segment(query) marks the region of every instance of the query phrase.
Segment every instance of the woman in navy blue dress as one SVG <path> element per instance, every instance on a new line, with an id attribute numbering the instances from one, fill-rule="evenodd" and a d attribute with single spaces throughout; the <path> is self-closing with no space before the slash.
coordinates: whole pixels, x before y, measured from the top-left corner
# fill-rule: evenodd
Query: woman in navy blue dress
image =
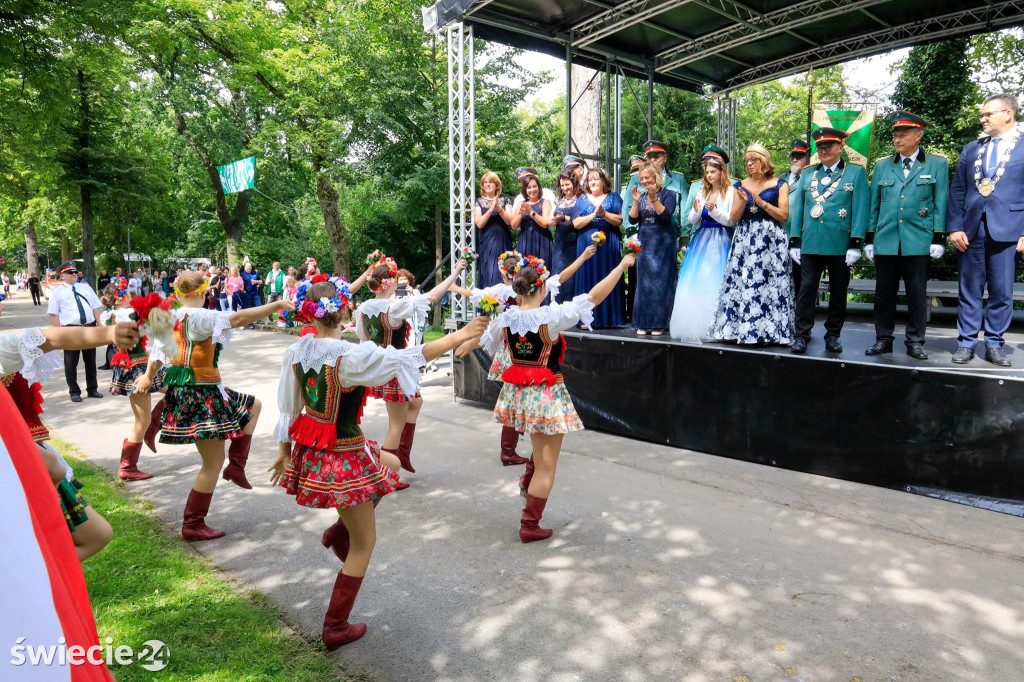
<path id="1" fill-rule="evenodd" d="M 663 173 L 651 163 L 647 163 L 639 170 L 638 183 L 632 190 L 633 203 L 630 210 L 630 221 L 639 224 L 638 236 L 642 249 L 637 259 L 637 290 L 632 322 L 638 336 L 650 333 L 655 336 L 661 335 L 669 326 L 674 300 L 675 288 L 677 239 L 672 219 L 676 204 L 676 193 L 662 188 Z M 647 190 L 641 194 L 639 185 Z"/>
<path id="2" fill-rule="evenodd" d="M 474 208 L 474 219 L 476 226 L 477 276 L 477 288 L 485 288 L 504 282 L 498 264 L 498 258 L 502 253 L 512 250 L 512 235 L 510 225 L 512 221 L 511 202 L 507 197 L 501 196 L 502 184 L 497 174 L 492 172 L 486 172 L 481 180 L 481 193 Z"/>
<path id="3" fill-rule="evenodd" d="M 543 198 L 540 183 L 533 168 L 521 167 L 515 173 L 520 180 L 524 201 L 519 205 L 519 210 L 513 212 L 511 228 L 520 230 L 515 249 L 525 256 L 534 256 L 550 264 L 552 258 L 553 236 L 551 231 L 553 207 L 552 202 Z"/>
<path id="4" fill-rule="evenodd" d="M 618 194 L 611 192 L 611 181 L 606 171 L 596 167 L 586 174 L 586 193 L 577 200 L 574 226 L 580 232 L 577 243 L 577 256 L 593 243 L 590 236 L 599 231 L 605 232 L 607 242 L 598 248 L 596 255 L 584 263 L 577 273 L 575 290 L 577 295 L 587 293 L 617 267 L 622 259 L 621 250 L 622 199 Z M 590 326 L 595 329 L 621 327 L 625 325 L 625 295 L 624 282 L 620 280 L 610 295 L 594 309 L 594 320 Z"/>
<path id="5" fill-rule="evenodd" d="M 559 274 L 577 259 L 577 244 L 579 233 L 571 221 L 575 216 L 576 205 L 582 190 L 579 185 L 578 176 L 573 167 L 559 173 L 556 183 L 555 213 L 552 217 L 555 225 L 553 262 L 552 273 Z M 575 282 L 574 275 L 560 282 L 560 289 L 555 301 L 560 303 L 572 300 L 575 294 Z"/>

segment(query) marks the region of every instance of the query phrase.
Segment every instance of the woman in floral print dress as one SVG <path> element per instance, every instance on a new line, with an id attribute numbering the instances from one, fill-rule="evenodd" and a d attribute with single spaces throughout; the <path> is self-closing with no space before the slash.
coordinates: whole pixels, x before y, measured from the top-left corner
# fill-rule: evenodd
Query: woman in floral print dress
<path id="1" fill-rule="evenodd" d="M 282 363 L 278 400 L 281 417 L 273 433 L 279 444 L 279 457 L 271 468 L 273 484 L 283 486 L 300 506 L 337 509 L 339 520 L 325 531 L 320 541 L 344 563 L 334 584 L 321 636 L 329 651 L 361 638 L 367 625 L 348 623 L 348 618 L 366 572 L 376 538 L 374 508 L 382 497 L 397 489 L 398 475 L 381 462 L 378 443 L 366 440 L 359 424 L 366 388 L 395 381 L 407 395 L 417 394 L 420 367 L 463 342 L 480 336 L 487 324 L 486 318 L 479 318 L 457 332 L 422 346 L 398 348 L 367 343 L 355 344 L 342 340 L 340 327 L 351 296 L 346 283 L 342 280 L 313 282 L 299 308 L 299 315 L 314 319 L 317 334 L 304 336 L 286 350 Z"/>

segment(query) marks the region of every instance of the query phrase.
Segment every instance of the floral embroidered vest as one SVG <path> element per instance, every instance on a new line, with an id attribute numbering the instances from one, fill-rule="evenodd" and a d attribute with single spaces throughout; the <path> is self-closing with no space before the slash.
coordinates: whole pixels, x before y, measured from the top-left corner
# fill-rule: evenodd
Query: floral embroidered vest
<path id="1" fill-rule="evenodd" d="M 406 348 L 408 341 L 408 333 L 411 327 L 408 321 L 404 321 L 397 327 L 392 326 L 386 311 L 378 315 L 369 315 L 363 314 L 363 322 L 371 341 L 382 347 L 393 347 L 399 349 Z"/>
<path id="2" fill-rule="evenodd" d="M 293 423 L 289 432 L 291 439 L 302 445 L 320 450 L 350 449 L 363 446 L 364 436 L 359 424 L 365 402 L 365 388 L 361 386 L 343 386 L 338 379 L 336 366 L 322 366 L 305 372 L 300 364 L 294 364 L 292 368 L 301 389 L 305 409 Z"/>
<path id="3" fill-rule="evenodd" d="M 537 331 L 524 334 L 513 334 L 508 328 L 502 329 L 512 364 L 502 375 L 502 381 L 519 386 L 542 385 L 551 385 L 563 382 L 560 367 L 565 351 L 564 337 L 560 336 L 555 342 L 550 339 L 547 324 L 542 324 Z"/>
<path id="4" fill-rule="evenodd" d="M 2 378 L 3 385 L 5 386 L 26 423 L 35 442 L 42 442 L 50 439 L 48 431 L 41 421 L 39 416 L 42 412 L 43 398 L 41 392 L 41 387 L 39 383 L 35 383 L 30 386 L 27 381 L 18 371 Z"/>
<path id="5" fill-rule="evenodd" d="M 187 316 L 175 325 L 174 332 L 178 347 L 178 355 L 172 359 L 173 365 L 166 371 L 165 384 L 173 386 L 194 385 L 218 385 L 221 381 L 218 365 L 219 355 L 223 344 L 213 342 L 212 337 L 201 341 L 192 341 L 188 334 L 189 320 Z"/>

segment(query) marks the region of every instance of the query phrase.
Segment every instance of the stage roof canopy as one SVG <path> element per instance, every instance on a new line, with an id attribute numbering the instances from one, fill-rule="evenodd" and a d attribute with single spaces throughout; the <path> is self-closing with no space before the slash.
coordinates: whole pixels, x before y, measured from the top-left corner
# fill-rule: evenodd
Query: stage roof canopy
<path id="1" fill-rule="evenodd" d="M 597 68 L 612 60 L 628 74 L 703 93 L 706 85 L 723 94 L 744 86 L 897 48 L 952 37 L 981 33 L 1024 23 L 1024 0 L 745 0 L 739 3 L 732 0 L 442 0 L 435 5 L 438 26 L 459 20 L 474 26 L 477 37 L 565 58 L 567 44 L 572 46 L 574 62 Z"/>

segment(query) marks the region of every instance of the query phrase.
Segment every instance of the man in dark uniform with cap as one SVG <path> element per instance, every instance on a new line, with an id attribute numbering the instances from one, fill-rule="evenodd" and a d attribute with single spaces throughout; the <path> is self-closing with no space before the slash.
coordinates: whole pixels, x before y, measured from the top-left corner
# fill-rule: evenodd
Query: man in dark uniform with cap
<path id="1" fill-rule="evenodd" d="M 791 150 L 789 155 L 790 165 L 790 172 L 786 178 L 789 189 L 790 196 L 792 196 L 803 170 L 807 166 L 809 145 L 806 140 L 794 139 L 791 143 Z M 794 295 L 799 292 L 801 279 L 801 267 L 795 263 L 791 269 Z M 790 231 L 789 221 L 792 216 L 792 211 L 784 227 L 788 235 Z"/>
<path id="2" fill-rule="evenodd" d="M 790 256 L 801 268 L 801 286 L 796 301 L 795 339 L 790 350 L 795 354 L 805 354 L 814 320 L 818 288 L 824 269 L 829 269 L 829 302 L 825 336 L 826 350 L 832 353 L 843 352 L 840 337 L 845 318 L 850 268 L 861 256 L 870 208 L 869 198 L 870 190 L 864 168 L 856 164 L 845 162 L 841 157 L 843 145 L 848 136 L 844 131 L 828 127 L 815 130 L 813 134 L 820 162 L 805 169 L 795 190 L 790 197 Z"/>
<path id="3" fill-rule="evenodd" d="M 905 335 L 907 354 L 922 361 L 928 357 L 924 347 L 927 313 L 926 288 L 929 258 L 941 258 L 945 252 L 946 215 L 949 192 L 949 166 L 947 158 L 919 149 L 926 122 L 910 112 L 898 111 L 891 115 L 895 154 L 881 158 L 875 163 L 871 185 L 870 210 L 864 255 L 876 263 L 876 285 L 874 311 L 876 343 L 865 351 L 868 356 L 891 353 L 893 349 L 897 296 L 900 278 L 904 281 L 908 304 L 908 317 Z"/>

